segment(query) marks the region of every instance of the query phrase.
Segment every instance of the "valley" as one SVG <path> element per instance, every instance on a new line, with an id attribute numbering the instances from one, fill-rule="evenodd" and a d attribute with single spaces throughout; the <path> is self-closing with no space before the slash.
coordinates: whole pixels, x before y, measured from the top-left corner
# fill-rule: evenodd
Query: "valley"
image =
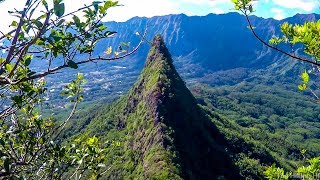
<path id="1" fill-rule="evenodd" d="M 250 15 L 251 30 L 264 41 L 269 42 L 270 38 L 281 35 L 285 32 L 301 37 L 276 39 L 284 43 L 274 45 L 296 57 L 312 58 L 313 64 L 291 58 L 278 51 L 272 50 L 257 40 L 248 27 L 246 16 L 233 12 L 200 16 L 188 16 L 184 14 L 175 14 L 149 17 L 134 17 L 124 22 L 102 22 L 108 8 L 118 6 L 117 2 L 105 2 L 95 1 L 84 10 L 86 21 L 74 15 L 68 23 L 64 17 L 65 6 L 62 0 L 54 0 L 51 10 L 46 2 L 41 0 L 37 6 L 42 5 L 48 12 L 37 19 L 11 23 L 22 33 L 11 36 L 14 31 L 2 37 L 1 45 L 0 91 L 1 95 L 0 118 L 0 178 L 15 179 L 41 178 L 46 179 L 178 179 L 289 179 L 302 174 L 314 175 L 319 172 L 320 140 L 320 106 L 319 99 L 320 89 L 318 59 L 314 54 L 305 52 L 310 48 L 319 49 L 319 45 L 310 34 L 320 31 L 320 14 L 299 14 L 280 20 Z M 302 39 L 306 27 L 281 26 L 285 22 L 297 24 L 317 21 Z M 130 54 L 138 45 L 142 37 L 144 42 L 134 53 Z M 30 29 L 40 32 L 34 36 L 28 34 Z M 301 39 L 310 43 L 306 49 Z M 234 0 L 234 4 L 246 2 Z M 56 20 L 49 19 L 51 13 Z M 127 57 L 117 59 L 127 53 Z M 249 4 L 248 11 L 253 9 Z"/>

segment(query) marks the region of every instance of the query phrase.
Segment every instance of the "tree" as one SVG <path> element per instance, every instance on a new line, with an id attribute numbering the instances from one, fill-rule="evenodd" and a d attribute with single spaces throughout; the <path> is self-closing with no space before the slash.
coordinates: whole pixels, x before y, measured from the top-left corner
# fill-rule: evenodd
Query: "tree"
<path id="1" fill-rule="evenodd" d="M 301 77 L 302 81 L 298 88 L 303 91 L 309 89 L 314 96 L 318 100 L 320 100 L 319 96 L 316 93 L 310 86 L 309 74 L 307 73 L 312 73 L 316 74 L 320 72 L 320 19 L 316 22 L 306 22 L 301 25 L 297 24 L 293 25 L 286 22 L 281 25 L 280 29 L 283 35 L 279 37 L 274 35 L 268 42 L 264 40 L 257 33 L 254 26 L 250 20 L 250 16 L 254 11 L 253 2 L 257 0 L 232 0 L 235 10 L 239 11 L 244 14 L 248 23 L 248 27 L 256 38 L 262 43 L 266 46 L 287 56 L 292 59 L 300 61 L 311 65 L 313 67 L 306 71 L 302 72 Z M 287 52 L 279 47 L 280 44 L 288 45 L 291 51 Z M 303 50 L 303 54 L 297 54 L 296 52 L 298 46 L 302 46 Z M 318 89 L 320 89 L 319 85 L 315 83 L 312 84 Z"/>
<path id="2" fill-rule="evenodd" d="M 267 178 L 271 180 L 287 180 L 291 178 L 289 177 L 293 177 L 301 179 L 308 179 L 312 180 L 314 179 L 318 179 L 320 175 L 320 157 L 316 157 L 318 158 L 313 158 L 309 160 L 307 160 L 307 164 L 306 166 L 302 166 L 297 169 L 294 176 L 292 172 L 286 173 L 284 169 L 276 167 L 274 165 L 267 167 L 264 173 Z"/>
<path id="3" fill-rule="evenodd" d="M 44 100 L 43 96 L 46 91 L 46 76 L 67 68 L 77 69 L 79 65 L 97 61 L 109 61 L 124 58 L 134 53 L 141 45 L 145 36 L 145 32 L 139 44 L 133 49 L 129 51 L 130 46 L 124 45 L 120 46 L 118 50 L 113 52 L 112 47 L 106 48 L 106 56 L 94 56 L 93 52 L 96 44 L 102 39 L 112 37 L 117 33 L 107 29 L 102 20 L 107 14 L 108 9 L 117 6 L 119 2 L 107 1 L 95 1 L 73 12 L 67 12 L 63 0 L 53 0 L 49 2 L 45 0 L 25 0 L 25 5 L 23 10 L 8 11 L 15 19 L 11 24 L 12 30 L 8 32 L 1 32 L 0 40 L 2 44 L 0 48 L 2 52 L 0 60 L 0 111 L 0 178 L 9 178 L 60 179 L 68 172 L 72 178 L 79 179 L 89 170 L 93 179 L 100 177 L 109 168 L 104 166 L 104 153 L 106 149 L 118 146 L 118 143 L 110 142 L 101 145 L 96 137 L 85 139 L 78 139 L 73 142 L 64 144 L 58 140 L 64 127 L 74 114 L 78 104 L 83 98 L 81 85 L 85 82 L 82 75 L 78 74 L 75 80 L 66 85 L 62 95 L 68 98 L 73 105 L 71 112 L 65 120 L 56 120 L 51 117 L 44 117 L 39 108 Z M 31 67 L 35 63 L 42 63 L 42 69 L 36 71 Z"/>

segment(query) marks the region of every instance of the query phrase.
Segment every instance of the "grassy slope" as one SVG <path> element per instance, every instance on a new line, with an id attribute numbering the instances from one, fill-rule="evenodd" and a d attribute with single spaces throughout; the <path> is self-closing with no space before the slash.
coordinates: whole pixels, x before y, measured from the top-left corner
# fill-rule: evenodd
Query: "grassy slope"
<path id="1" fill-rule="evenodd" d="M 154 41 L 154 44 L 150 51 L 145 67 L 139 79 L 127 95 L 121 98 L 112 105 L 107 107 L 103 110 L 98 111 L 91 123 L 83 130 L 84 134 L 93 134 L 98 135 L 109 140 L 116 140 L 122 142 L 123 146 L 117 150 L 108 154 L 110 157 L 110 164 L 114 164 L 106 176 L 109 178 L 141 178 L 170 179 L 205 177 L 215 177 L 220 175 L 229 176 L 233 176 L 226 171 L 233 168 L 231 161 L 223 146 L 216 145 L 212 136 L 220 137 L 219 142 L 223 140 L 222 136 L 218 133 L 213 124 L 206 118 L 201 110 L 196 104 L 195 100 L 177 73 L 172 64 L 172 60 L 168 51 L 164 45 L 161 38 L 157 37 Z M 119 157 L 112 162 L 113 157 Z"/>
<path id="2" fill-rule="evenodd" d="M 248 134 L 237 123 L 230 121 L 221 113 L 207 106 L 199 107 L 195 99 L 187 88 L 173 66 L 171 57 L 160 36 L 157 36 L 154 40 L 144 68 L 138 80 L 128 93 L 109 106 L 98 106 L 92 107 L 80 114 L 69 130 L 69 135 L 80 132 L 81 136 L 96 135 L 106 141 L 121 141 L 121 146 L 111 150 L 106 153 L 110 170 L 106 172 L 105 178 L 110 179 L 146 179 L 214 179 L 218 177 L 236 178 L 240 175 L 257 179 L 262 178 L 262 165 L 269 165 L 273 163 L 284 164 L 289 168 L 293 167 L 291 162 L 280 156 L 258 140 L 254 138 L 254 133 Z"/>

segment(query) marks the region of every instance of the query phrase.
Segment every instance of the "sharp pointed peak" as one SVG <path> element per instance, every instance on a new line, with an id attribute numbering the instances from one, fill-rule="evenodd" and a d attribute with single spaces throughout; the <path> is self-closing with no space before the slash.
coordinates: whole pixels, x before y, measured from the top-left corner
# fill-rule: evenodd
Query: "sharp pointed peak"
<path id="1" fill-rule="evenodd" d="M 160 47 L 164 45 L 165 45 L 164 40 L 161 34 L 157 34 L 153 39 L 152 46 L 155 47 Z"/>
<path id="2" fill-rule="evenodd" d="M 147 58 L 145 66 L 147 66 L 151 64 L 153 64 L 153 62 L 163 61 L 167 62 L 171 67 L 172 63 L 172 58 L 170 53 L 166 46 L 166 45 L 162 36 L 163 35 L 158 34 L 153 38 L 152 43 L 152 45 Z"/>

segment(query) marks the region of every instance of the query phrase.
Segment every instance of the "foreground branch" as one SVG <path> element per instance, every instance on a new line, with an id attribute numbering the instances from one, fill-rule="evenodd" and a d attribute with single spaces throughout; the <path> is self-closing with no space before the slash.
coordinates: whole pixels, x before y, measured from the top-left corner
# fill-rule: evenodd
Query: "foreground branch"
<path id="1" fill-rule="evenodd" d="M 4 77 L 0 77 L 0 83 L 3 84 L 9 84 L 14 85 L 23 82 L 40 78 L 44 77 L 50 74 L 53 74 L 58 71 L 65 68 L 69 67 L 68 63 L 54 68 L 48 70 L 44 72 L 32 75 L 33 76 L 26 77 L 16 81 L 13 81 L 9 79 Z M 122 59 L 131 55 L 135 53 L 141 46 L 145 40 L 145 39 L 147 32 L 147 27 L 141 39 L 141 40 L 137 46 L 131 51 L 123 55 L 109 58 L 105 58 L 100 56 L 91 58 L 88 58 L 87 60 L 76 62 L 74 63 L 78 65 L 87 63 L 95 61 L 112 61 Z"/>
<path id="2" fill-rule="evenodd" d="M 304 62 L 309 63 L 316 66 L 320 67 L 320 64 L 311 60 L 302 58 L 298 56 L 293 55 L 283 50 L 271 45 L 263 40 L 260 36 L 258 36 L 253 27 L 250 20 L 249 21 L 249 17 L 247 13 L 243 11 L 244 14 L 249 25 L 249 28 L 252 32 L 255 37 L 262 43 L 268 47 L 277 51 L 281 53 L 285 54 L 285 55 L 297 60 Z"/>

